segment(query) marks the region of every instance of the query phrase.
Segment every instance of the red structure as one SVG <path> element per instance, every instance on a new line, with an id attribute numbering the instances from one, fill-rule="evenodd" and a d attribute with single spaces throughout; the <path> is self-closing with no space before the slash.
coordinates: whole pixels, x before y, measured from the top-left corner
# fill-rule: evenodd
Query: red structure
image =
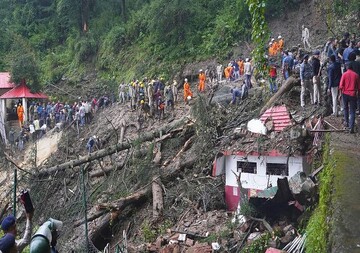
<path id="1" fill-rule="evenodd" d="M 10 74 L 7 72 L 0 72 L 0 96 L 7 92 L 8 91 L 14 88 L 16 85 L 10 81 Z"/>
<path id="2" fill-rule="evenodd" d="M 270 119 L 273 121 L 274 125 L 274 131 L 279 132 L 283 131 L 284 129 L 285 128 L 291 125 L 291 119 L 288 111 L 285 105 L 281 106 L 275 106 L 265 111 L 265 113 L 261 116 L 260 120 L 264 123 L 268 120 Z"/>
<path id="3" fill-rule="evenodd" d="M 26 82 L 22 82 L 20 85 L 16 86 L 2 95 L 0 98 L 1 99 L 26 98 L 46 99 L 48 98 L 48 96 L 40 92 L 36 93 L 32 93 L 29 88 L 25 83 Z"/>

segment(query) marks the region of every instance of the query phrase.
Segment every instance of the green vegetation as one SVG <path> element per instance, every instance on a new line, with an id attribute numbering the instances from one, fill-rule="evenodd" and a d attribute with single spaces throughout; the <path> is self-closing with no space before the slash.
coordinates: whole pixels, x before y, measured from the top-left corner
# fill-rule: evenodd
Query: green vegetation
<path id="1" fill-rule="evenodd" d="M 31 0 L 23 1 L 1 0 L 0 7 L 2 34 L 0 38 L 0 71 L 11 71 L 15 82 L 25 78 L 34 90 L 40 89 L 40 85 L 57 82 L 64 76 L 71 83 L 77 83 L 87 72 L 96 70 L 99 80 L 111 80 L 115 82 L 122 80 L 128 80 L 137 76 L 148 76 L 163 75 L 171 78 L 185 63 L 213 58 L 224 60 L 238 55 L 232 55 L 232 47 L 252 39 L 255 45 L 254 58 L 262 63 L 265 44 L 268 34 L 265 18 L 270 18 L 296 7 L 298 0 L 226 0 L 222 1 L 210 0 L 176 0 L 172 1 L 160 0 L 115 0 L 103 1 L 85 0 L 81 1 L 63 0 L 56 1 L 46 0 Z M 350 10 L 359 10 L 359 5 L 356 0 L 352 0 L 347 4 L 343 4 L 344 0 L 332 0 L 337 3 L 331 10 L 337 13 L 345 13 Z"/>
<path id="2" fill-rule="evenodd" d="M 172 223 L 168 220 L 166 220 L 160 224 L 156 225 L 151 225 L 151 223 L 147 220 L 146 220 L 142 223 L 141 228 L 141 233 L 142 237 L 145 242 L 153 242 L 158 236 L 166 233 L 167 229 L 169 229 L 172 225 Z"/>
<path id="3" fill-rule="evenodd" d="M 247 5 L 248 4 L 251 15 L 252 31 L 252 40 L 256 46 L 252 52 L 255 64 L 255 66 L 259 72 L 265 74 L 266 70 L 266 61 L 267 61 L 265 57 L 266 53 L 266 44 L 269 38 L 269 32 L 266 20 L 265 19 L 265 14 L 266 0 L 246 0 Z"/>
<path id="4" fill-rule="evenodd" d="M 326 135 L 326 141 L 323 153 L 323 162 L 324 168 L 320 176 L 319 202 L 317 207 L 312 215 L 306 228 L 307 237 L 306 244 L 306 252 L 313 253 L 324 253 L 329 252 L 328 247 L 329 223 L 328 221 L 332 211 L 329 207 L 331 202 L 332 196 L 334 168 L 335 159 L 330 154 L 330 135 Z"/>
<path id="5" fill-rule="evenodd" d="M 258 239 L 253 242 L 248 246 L 244 248 L 241 252 L 244 253 L 261 253 L 265 252 L 268 247 L 268 243 L 271 237 L 272 236 L 268 233 L 264 234 L 266 235 L 263 235 Z"/>

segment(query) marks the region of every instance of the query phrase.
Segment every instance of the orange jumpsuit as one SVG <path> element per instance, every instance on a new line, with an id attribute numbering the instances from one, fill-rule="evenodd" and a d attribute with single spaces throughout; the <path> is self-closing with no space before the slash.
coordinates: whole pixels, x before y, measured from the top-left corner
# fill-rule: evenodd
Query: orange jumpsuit
<path id="1" fill-rule="evenodd" d="M 279 51 L 279 43 L 275 41 L 274 43 L 273 41 L 273 52 L 275 56 Z"/>
<path id="2" fill-rule="evenodd" d="M 281 52 L 283 51 L 284 44 L 284 40 L 282 39 L 280 39 L 278 43 L 278 47 L 280 53 Z"/>
<path id="3" fill-rule="evenodd" d="M 17 112 L 18 118 L 20 125 L 21 128 L 24 121 L 24 109 L 22 105 L 18 105 L 17 108 Z"/>
<path id="4" fill-rule="evenodd" d="M 185 82 L 184 85 L 184 101 L 187 102 L 187 100 L 188 96 L 192 97 L 193 95 L 190 88 L 190 84 L 187 82 Z"/>
<path id="5" fill-rule="evenodd" d="M 244 61 L 242 60 L 238 62 L 239 67 L 240 71 L 240 75 L 243 75 L 244 73 Z"/>
<path id="6" fill-rule="evenodd" d="M 198 89 L 201 93 L 202 92 L 205 90 L 205 83 L 206 77 L 204 73 L 200 73 L 199 76 L 199 84 Z"/>
<path id="7" fill-rule="evenodd" d="M 226 67 L 224 71 L 226 79 L 230 79 L 231 74 L 232 70 L 232 68 L 233 67 L 229 66 L 227 67 Z"/>

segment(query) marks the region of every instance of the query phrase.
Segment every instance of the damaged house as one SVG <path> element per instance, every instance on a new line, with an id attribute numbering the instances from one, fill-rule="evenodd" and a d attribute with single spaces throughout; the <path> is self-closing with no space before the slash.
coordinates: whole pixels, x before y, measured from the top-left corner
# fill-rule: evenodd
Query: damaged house
<path id="1" fill-rule="evenodd" d="M 266 189 L 277 186 L 279 179 L 285 178 L 289 179 L 300 172 L 304 172 L 308 174 L 310 169 L 308 158 L 305 152 L 307 143 L 312 143 L 307 141 L 301 127 L 297 126 L 293 121 L 285 105 L 281 106 L 275 106 L 269 109 L 261 116 L 260 120 L 249 122 L 246 129 L 237 130 L 236 136 L 236 140 L 229 149 L 221 152 L 217 156 L 213 165 L 213 176 L 218 176 L 223 175 L 225 178 L 225 202 L 229 211 L 236 211 L 240 198 L 240 185 L 243 190 L 242 192 L 249 198 Z"/>

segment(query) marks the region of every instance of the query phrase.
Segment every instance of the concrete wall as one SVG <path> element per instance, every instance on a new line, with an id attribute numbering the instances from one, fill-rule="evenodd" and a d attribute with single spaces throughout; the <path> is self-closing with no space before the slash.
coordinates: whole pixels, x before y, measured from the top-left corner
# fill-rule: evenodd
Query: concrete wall
<path id="1" fill-rule="evenodd" d="M 266 164 L 271 163 L 286 164 L 288 158 L 284 156 L 247 156 L 247 158 L 240 156 L 230 155 L 232 156 L 226 156 L 225 161 L 226 185 L 231 186 L 238 186 L 236 178 L 239 174 L 237 167 L 237 161 L 252 162 L 257 164 L 257 174 L 247 173 L 241 173 L 241 183 L 243 188 L 262 190 L 266 188 L 271 184 L 273 186 L 277 186 L 277 178 L 282 178 L 285 176 L 270 175 L 266 175 Z M 294 175 L 299 171 L 303 171 L 303 162 L 304 162 L 302 157 L 289 157 L 289 172 L 288 177 L 292 177 Z"/>

